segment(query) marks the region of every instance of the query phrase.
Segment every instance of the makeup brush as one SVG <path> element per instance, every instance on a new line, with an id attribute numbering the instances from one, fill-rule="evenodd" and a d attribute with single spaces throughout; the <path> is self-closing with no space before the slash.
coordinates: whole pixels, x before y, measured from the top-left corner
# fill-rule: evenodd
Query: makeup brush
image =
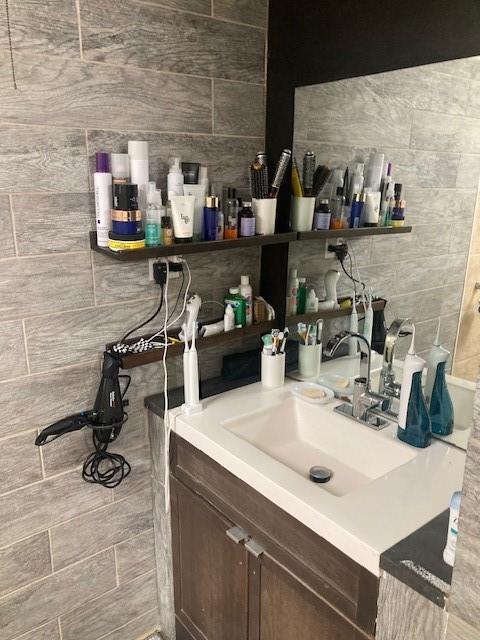
<path id="1" fill-rule="evenodd" d="M 292 188 L 292 192 L 295 197 L 302 197 L 303 195 L 302 185 L 300 180 L 298 168 L 295 156 L 292 156 L 291 184 Z"/>
<path id="2" fill-rule="evenodd" d="M 319 165 L 315 170 L 313 178 L 312 195 L 317 197 L 324 187 L 330 174 L 330 170 L 325 165 Z"/>
<path id="3" fill-rule="evenodd" d="M 275 170 L 274 176 L 270 190 L 269 197 L 276 198 L 280 189 L 283 180 L 289 163 L 292 157 L 292 153 L 290 149 L 284 149 L 281 154 Z"/>
<path id="4" fill-rule="evenodd" d="M 315 169 L 316 159 L 315 154 L 311 151 L 307 151 L 304 156 L 303 161 L 303 191 L 305 196 L 311 196 L 312 194 L 313 182 Z"/>

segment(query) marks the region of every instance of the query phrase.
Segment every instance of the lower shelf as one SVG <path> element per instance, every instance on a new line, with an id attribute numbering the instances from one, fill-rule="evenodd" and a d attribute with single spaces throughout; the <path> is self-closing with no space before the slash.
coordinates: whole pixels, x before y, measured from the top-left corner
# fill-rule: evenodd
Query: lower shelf
<path id="1" fill-rule="evenodd" d="M 269 333 L 274 325 L 274 321 L 266 321 L 246 327 L 240 328 L 229 332 L 217 334 L 206 338 L 198 338 L 196 341 L 196 349 L 199 351 L 221 345 L 229 344 L 253 336 L 259 336 L 265 333 Z M 128 354 L 121 357 L 121 365 L 123 369 L 129 369 L 148 364 L 158 362 L 163 360 L 164 348 L 159 348 L 154 350 L 136 354 Z M 172 344 L 167 349 L 167 358 L 175 357 L 183 354 L 184 347 L 183 344 Z M 129 342 L 136 342 L 140 336 L 128 341 Z M 106 347 L 108 351 L 114 343 L 110 343 Z M 259 352 L 261 347 L 260 339 L 259 341 Z"/>
<path id="2" fill-rule="evenodd" d="M 291 315 L 286 318 L 286 323 L 289 327 L 300 322 L 307 323 L 313 323 L 318 319 L 324 319 L 324 320 L 347 316 L 350 316 L 352 312 L 352 308 L 343 309 L 324 311 L 320 311 L 296 315 Z M 377 299 L 372 302 L 372 306 L 373 310 L 381 310 L 385 308 L 387 301 L 383 299 Z M 359 304 L 356 308 L 358 314 L 364 314 L 364 308 L 363 304 Z"/>

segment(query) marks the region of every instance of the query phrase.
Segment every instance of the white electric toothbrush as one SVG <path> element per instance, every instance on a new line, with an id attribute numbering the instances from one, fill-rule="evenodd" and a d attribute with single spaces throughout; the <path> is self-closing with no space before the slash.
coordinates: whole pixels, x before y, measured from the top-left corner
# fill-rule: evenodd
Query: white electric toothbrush
<path id="1" fill-rule="evenodd" d="M 188 406 L 191 402 L 190 381 L 190 368 L 189 353 L 190 349 L 188 340 L 186 338 L 184 343 L 183 362 L 184 388 L 184 406 Z M 185 322 L 182 326 L 183 333 L 186 335 L 186 325 Z"/>
<path id="2" fill-rule="evenodd" d="M 198 362 L 198 357 L 196 347 L 197 322 L 193 323 L 192 339 L 190 347 L 187 354 L 188 362 L 188 379 L 189 401 L 182 408 L 183 412 L 189 415 L 200 412 L 203 408 L 199 398 L 199 385 Z"/>

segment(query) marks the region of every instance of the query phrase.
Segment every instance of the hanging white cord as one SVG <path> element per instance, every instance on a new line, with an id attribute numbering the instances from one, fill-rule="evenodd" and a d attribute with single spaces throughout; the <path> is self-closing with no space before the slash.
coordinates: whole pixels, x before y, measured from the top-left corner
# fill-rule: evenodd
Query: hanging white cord
<path id="1" fill-rule="evenodd" d="M 167 514 L 170 510 L 170 480 L 169 482 L 170 437 L 171 431 L 169 413 L 168 390 L 168 375 L 166 361 L 168 346 L 168 296 L 169 274 L 169 265 L 167 260 L 166 275 L 166 281 L 164 291 L 165 319 L 164 321 L 163 334 L 164 341 L 163 345 L 164 349 L 162 361 L 164 374 L 164 463 L 164 490 L 165 508 Z"/>

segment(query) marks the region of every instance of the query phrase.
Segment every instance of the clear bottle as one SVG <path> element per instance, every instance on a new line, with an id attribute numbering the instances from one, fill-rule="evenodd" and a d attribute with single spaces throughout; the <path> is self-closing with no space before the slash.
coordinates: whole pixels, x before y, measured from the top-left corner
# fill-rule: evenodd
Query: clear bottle
<path id="1" fill-rule="evenodd" d="M 181 167 L 181 157 L 171 157 L 169 160 L 170 165 L 169 172 L 167 176 L 167 189 L 168 199 L 170 200 L 173 194 L 174 195 L 182 196 L 184 192 L 184 176 Z"/>
<path id="2" fill-rule="evenodd" d="M 225 212 L 225 222 L 224 239 L 236 239 L 238 235 L 238 218 L 239 204 L 236 195 L 236 190 L 233 188 L 228 188 L 227 197 L 224 208 Z"/>
<path id="3" fill-rule="evenodd" d="M 330 229 L 340 229 L 345 228 L 344 222 L 345 202 L 345 198 L 343 194 L 343 187 L 337 187 L 337 192 L 336 196 L 332 198 L 331 203 L 331 214 Z"/>
<path id="4" fill-rule="evenodd" d="M 250 237 L 255 235 L 256 226 L 256 222 L 255 215 L 251 207 L 251 202 L 244 202 L 243 208 L 241 210 L 239 214 L 239 237 Z"/>
<path id="5" fill-rule="evenodd" d="M 146 225 L 145 223 L 145 245 L 148 247 L 153 247 L 161 245 L 162 235 L 161 222 L 165 211 L 162 206 L 161 197 L 161 191 L 156 189 L 155 183 L 150 182 L 147 194 Z"/>

